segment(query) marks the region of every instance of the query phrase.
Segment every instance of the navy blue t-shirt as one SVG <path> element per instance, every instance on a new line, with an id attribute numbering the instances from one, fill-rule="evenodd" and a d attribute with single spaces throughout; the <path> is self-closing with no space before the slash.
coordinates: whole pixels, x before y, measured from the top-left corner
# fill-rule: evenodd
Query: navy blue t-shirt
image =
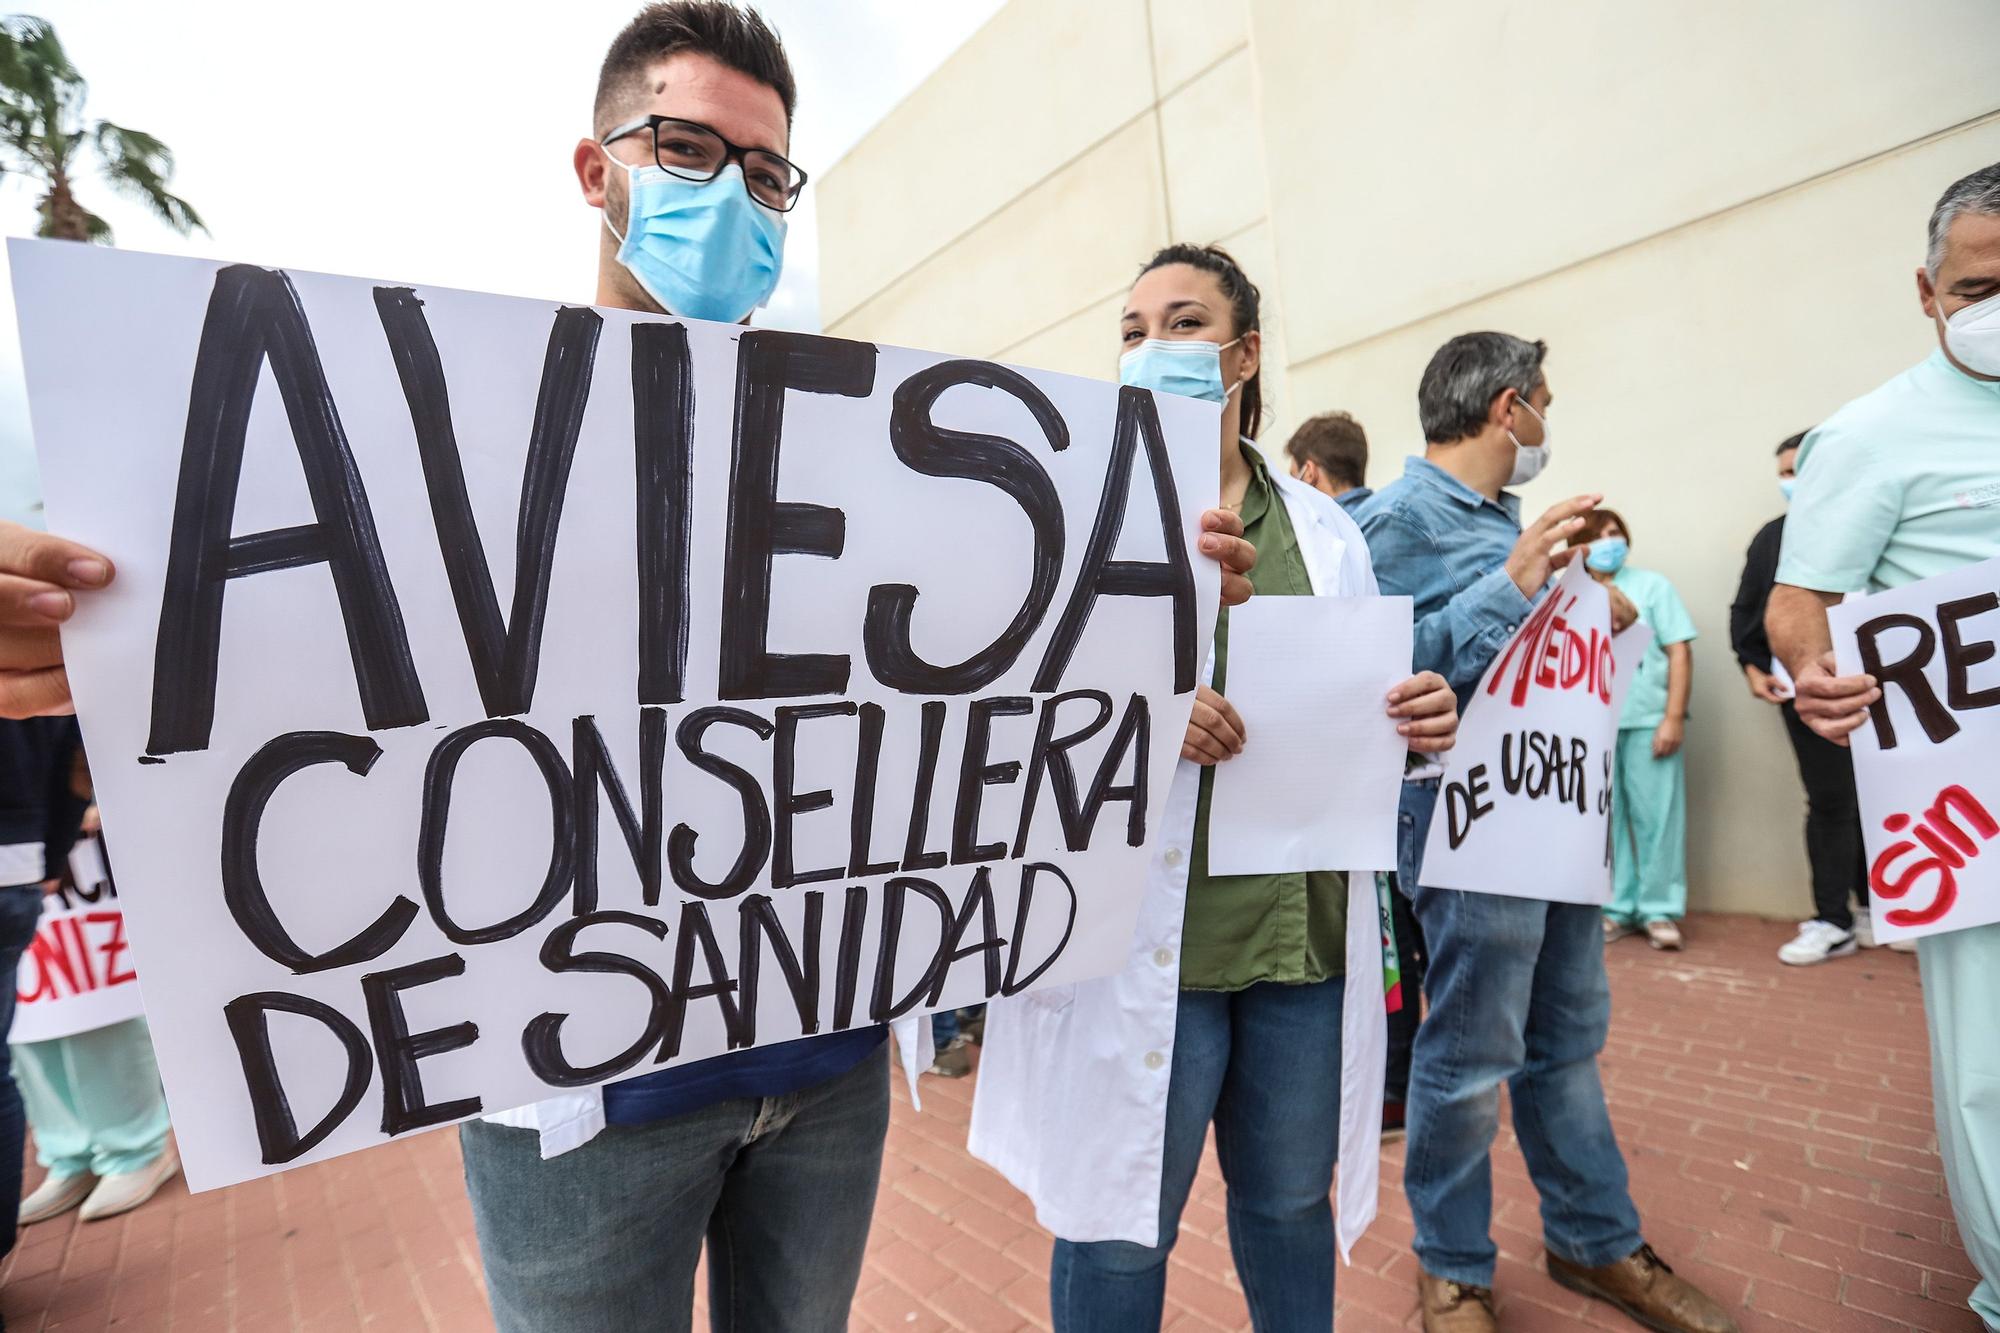
<path id="1" fill-rule="evenodd" d="M 875 1026 L 740 1051 L 605 1085 L 603 1095 L 607 1123 L 634 1126 L 686 1114 L 713 1103 L 733 1098 L 782 1096 L 845 1074 L 875 1052 L 887 1036 L 886 1026 Z"/>

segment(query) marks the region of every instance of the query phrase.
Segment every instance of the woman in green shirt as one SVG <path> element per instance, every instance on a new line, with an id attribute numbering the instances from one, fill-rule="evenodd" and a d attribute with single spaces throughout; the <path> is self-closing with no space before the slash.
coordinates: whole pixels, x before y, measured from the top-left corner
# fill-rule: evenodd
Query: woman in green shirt
<path id="1" fill-rule="evenodd" d="M 1199 687 L 1173 788 L 1156 835 L 1156 859 L 1128 969 L 1060 996 L 1026 996 L 991 1026 L 973 1137 L 976 1149 L 1034 1196 L 1039 1216 L 1059 1235 L 1051 1267 L 1052 1314 L 1057 1333 L 1154 1333 L 1162 1317 L 1167 1260 L 1211 1122 L 1226 1180 L 1230 1241 L 1254 1325 L 1262 1333 L 1325 1332 L 1332 1324 L 1336 1235 L 1330 1195 L 1341 1128 L 1344 992 L 1350 970 L 1362 985 L 1349 1023 L 1382 1025 L 1382 940 L 1373 880 L 1359 887 L 1354 933 L 1348 933 L 1348 884 L 1342 871 L 1218 877 L 1206 869 L 1213 767 L 1255 743 L 1227 699 L 1228 613 L 1218 619 L 1209 682 Z M 1258 290 L 1223 250 L 1181 245 L 1161 250 L 1140 273 L 1121 321 L 1123 383 L 1220 402 L 1221 504 L 1240 513 L 1259 558 L 1251 575 L 1255 595 L 1372 595 L 1377 591 L 1363 536 L 1334 500 L 1268 466 L 1250 441 L 1260 423 Z M 1416 752 L 1447 750 L 1456 735 L 1455 699 L 1441 677 L 1427 672 L 1398 685 L 1385 707 Z M 1348 1126 L 1372 1153 L 1379 1130 L 1381 1042 L 1373 1043 L 1373 1102 Z M 1342 1218 L 1364 1224 L 1374 1202 L 1373 1174 L 1357 1170 L 1367 1198 L 1351 1200 L 1344 1179 Z M 1349 1079 L 1369 1061 L 1349 1060 Z"/>

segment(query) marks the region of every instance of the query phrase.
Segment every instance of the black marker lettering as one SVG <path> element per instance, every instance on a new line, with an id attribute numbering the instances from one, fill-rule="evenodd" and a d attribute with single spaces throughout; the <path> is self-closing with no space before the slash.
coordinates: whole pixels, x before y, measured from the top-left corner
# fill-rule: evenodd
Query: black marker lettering
<path id="1" fill-rule="evenodd" d="M 244 1072 L 263 1164 L 276 1165 L 295 1160 L 318 1145 L 354 1111 L 370 1084 L 373 1070 L 368 1042 L 358 1026 L 330 1006 L 310 998 L 284 992 L 260 992 L 239 997 L 224 1005 L 224 1014 Z M 343 1089 L 332 1106 L 312 1127 L 301 1134 L 288 1097 L 279 1078 L 269 1030 L 269 1015 L 276 1011 L 315 1020 L 339 1038 L 346 1055 L 347 1067 Z"/>
<path id="2" fill-rule="evenodd" d="M 722 699 L 762 699 L 845 693 L 851 665 L 846 654 L 770 653 L 768 639 L 773 557 L 787 553 L 837 559 L 844 548 L 845 516 L 840 509 L 780 500 L 776 498 L 785 397 L 788 391 L 865 398 L 873 391 L 877 351 L 871 344 L 760 329 L 740 335 L 728 531 L 725 539 L 718 690 Z"/>
<path id="3" fill-rule="evenodd" d="M 607 797 L 640 881 L 644 905 L 656 906 L 661 898 L 664 831 L 663 769 L 667 739 L 667 714 L 663 708 L 647 707 L 641 709 L 640 750 L 641 813 L 635 813 L 625 786 L 612 763 L 594 718 L 587 715 L 574 718 L 572 754 L 574 810 L 574 910 L 577 916 L 595 912 L 598 900 L 599 790 Z"/>
<path id="4" fill-rule="evenodd" d="M 699 877 L 692 864 L 699 834 L 685 822 L 674 827 L 668 842 L 669 869 L 675 885 L 698 897 L 717 900 L 735 897 L 749 888 L 769 858 L 773 834 L 771 813 L 755 777 L 734 763 L 702 749 L 702 739 L 710 726 L 720 722 L 742 727 L 768 741 L 775 731 L 772 723 L 755 714 L 732 707 L 715 706 L 695 710 L 684 717 L 677 731 L 677 745 L 690 764 L 720 779 L 738 793 L 743 813 L 744 834 L 739 854 L 723 878 L 712 883 Z"/>
<path id="5" fill-rule="evenodd" d="M 234 264 L 218 271 L 203 325 L 191 388 L 157 636 L 148 752 L 153 756 L 206 749 L 212 729 L 225 588 L 231 579 L 318 563 L 327 563 L 340 606 L 364 717 L 371 732 L 414 725 L 429 717 L 370 509 L 302 307 L 286 274 Z M 285 407 L 316 519 L 315 523 L 232 537 L 247 431 L 260 370 L 267 360 Z"/>
<path id="6" fill-rule="evenodd" d="M 876 585 L 870 592 L 864 624 L 865 653 L 874 676 L 883 684 L 906 693 L 931 695 L 971 693 L 991 683 L 1012 666 L 1042 621 L 1055 594 L 1065 549 L 1061 500 L 1042 465 L 1021 445 L 1000 437 L 939 427 L 930 419 L 935 402 L 951 388 L 969 384 L 1010 394 L 1028 409 L 1054 452 L 1068 448 L 1068 426 L 1044 393 L 1019 373 L 987 362 L 959 360 L 940 363 L 914 374 L 896 388 L 890 420 L 891 445 L 905 465 L 926 476 L 967 479 L 992 485 L 1014 499 L 1028 519 L 1032 533 L 1029 591 L 1007 627 L 988 645 L 956 665 L 936 666 L 921 659 L 912 645 L 911 624 L 919 589 L 909 584 Z"/>
<path id="7" fill-rule="evenodd" d="M 417 864 L 418 878 L 430 915 L 442 933 L 454 943 L 472 945 L 508 939 L 551 915 L 570 892 L 574 877 L 575 823 L 570 774 L 554 744 L 537 729 L 515 719 L 490 719 L 452 732 L 437 745 L 428 762 L 424 778 Z M 491 737 L 515 741 L 534 760 L 548 789 L 552 842 L 549 864 L 541 887 L 534 901 L 517 914 L 489 926 L 469 927 L 457 923 L 445 908 L 442 870 L 452 792 L 459 761 L 473 744 Z"/>
<path id="8" fill-rule="evenodd" d="M 690 357 L 685 326 L 677 323 L 641 323 L 633 326 L 631 359 L 637 481 L 637 547 L 639 598 L 639 701 L 643 704 L 668 704 L 682 701 L 689 644 L 689 580 L 692 481 L 691 468 L 694 398 Z"/>
<path id="9" fill-rule="evenodd" d="M 662 1039 L 673 1003 L 672 993 L 654 971 L 632 958 L 611 952 L 577 952 L 574 947 L 578 934 L 594 925 L 619 925 L 637 928 L 663 941 L 669 932 L 665 923 L 654 917 L 624 911 L 605 911 L 571 918 L 556 926 L 543 941 L 539 956 L 544 969 L 554 974 L 575 973 L 630 976 L 645 986 L 651 1001 L 647 1022 L 639 1037 L 624 1050 L 599 1064 L 581 1067 L 570 1064 L 561 1051 L 560 1032 L 569 1015 L 546 1011 L 530 1021 L 523 1033 L 523 1052 L 533 1072 L 546 1083 L 557 1087 L 583 1086 L 609 1079 L 637 1064 Z"/>
<path id="10" fill-rule="evenodd" d="M 473 1045 L 480 1031 L 471 1020 L 411 1035 L 400 995 L 404 990 L 462 975 L 466 969 L 462 955 L 450 954 L 363 976 L 361 980 L 383 1082 L 382 1133 L 392 1136 L 478 1114 L 483 1108 L 482 1100 L 475 1096 L 434 1104 L 425 1101 L 419 1060 Z"/>
<path id="11" fill-rule="evenodd" d="M 954 811 L 951 860 L 954 865 L 1004 858 L 1008 847 L 1004 840 L 978 844 L 978 824 L 984 786 L 1009 784 L 1017 781 L 1023 768 L 1019 761 L 1010 760 L 995 764 L 986 762 L 992 717 L 999 716 L 1024 716 L 1033 713 L 1033 702 L 1025 696 L 999 696 L 974 700 L 970 706 Z"/>
<path id="12" fill-rule="evenodd" d="M 554 553 L 568 480 L 587 403 L 602 317 L 588 307 L 559 310 L 549 334 L 518 504 L 512 612 L 503 623 L 486 555 L 468 494 L 453 422 L 444 367 L 420 300 L 410 288 L 376 288 L 375 303 L 407 401 L 440 548 L 475 680 L 488 717 L 514 716 L 528 711 L 533 701 Z"/>
<path id="13" fill-rule="evenodd" d="M 320 730 L 284 734 L 261 747 L 238 773 L 226 798 L 223 817 L 220 874 L 225 905 L 248 941 L 266 956 L 301 975 L 370 961 L 390 949 L 402 936 L 418 912 L 417 903 L 400 894 L 369 927 L 337 947 L 316 955 L 299 945 L 279 921 L 262 880 L 258 860 L 259 833 L 265 809 L 279 786 L 290 776 L 317 764 L 337 763 L 358 776 L 366 776 L 383 752 L 371 738 Z"/>
<path id="14" fill-rule="evenodd" d="M 1113 445 L 1101 500 L 1073 592 L 1047 648 L 1033 684 L 1035 693 L 1050 693 L 1060 688 L 1061 678 L 1075 652 L 1097 599 L 1104 596 L 1169 597 L 1172 604 L 1176 694 L 1195 689 L 1195 583 L 1182 532 L 1179 502 L 1157 409 L 1148 390 L 1121 387 Z M 1120 561 L 1113 557 L 1130 499 L 1131 475 L 1136 447 L 1143 441 L 1165 544 L 1165 562 Z"/>
<path id="15" fill-rule="evenodd" d="M 812 718 L 855 715 L 858 707 L 852 700 L 832 703 L 781 707 L 776 711 L 776 729 L 773 750 L 773 787 L 774 825 L 771 884 L 778 889 L 834 879 L 843 874 L 841 865 L 801 871 L 794 867 L 793 816 L 824 809 L 833 805 L 833 792 L 827 788 L 801 793 L 793 791 L 796 775 L 795 752 L 798 722 Z"/>
<path id="16" fill-rule="evenodd" d="M 1869 709 L 1881 750 L 1893 749 L 1898 743 L 1888 705 L 1888 689 L 1892 684 L 1900 688 L 1931 744 L 1939 744 L 1957 734 L 1961 726 L 1935 695 L 1923 670 L 1935 651 L 1938 639 L 1927 622 L 1913 615 L 1891 613 L 1862 623 L 1856 631 L 1863 672 L 1878 679 L 1884 695 Z M 1918 638 L 1908 655 L 1890 664 L 1881 661 L 1879 639 L 1885 632 L 1897 628 L 1912 630 Z"/>

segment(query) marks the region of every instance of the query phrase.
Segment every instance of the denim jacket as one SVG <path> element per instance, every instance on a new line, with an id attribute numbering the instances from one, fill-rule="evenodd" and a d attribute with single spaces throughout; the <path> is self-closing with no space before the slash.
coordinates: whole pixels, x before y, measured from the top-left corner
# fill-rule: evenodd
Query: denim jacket
<path id="1" fill-rule="evenodd" d="M 1533 605 L 1506 573 L 1505 562 L 1521 532 L 1519 498 L 1504 491 L 1496 503 L 1424 458 L 1411 457 L 1402 477 L 1375 493 L 1355 516 L 1367 539 L 1381 592 L 1412 597 L 1415 622 L 1414 668 L 1439 672 L 1459 696 L 1462 716 L 1466 697 Z"/>

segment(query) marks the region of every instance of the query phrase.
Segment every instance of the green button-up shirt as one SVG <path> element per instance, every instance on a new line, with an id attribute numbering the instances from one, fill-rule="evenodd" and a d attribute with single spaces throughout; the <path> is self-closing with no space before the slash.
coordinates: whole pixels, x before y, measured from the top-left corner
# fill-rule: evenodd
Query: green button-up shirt
<path id="1" fill-rule="evenodd" d="M 1320 982 L 1345 971 L 1346 875 L 1339 871 L 1212 877 L 1208 872 L 1208 836 L 1214 767 L 1201 773 L 1191 851 L 1182 956 L 1182 985 L 1190 989 L 1236 991 L 1262 981 L 1296 984 Z M 1250 575 L 1255 596 L 1312 595 L 1310 578 L 1287 511 L 1259 453 L 1246 444 L 1242 447 L 1252 475 L 1241 511 L 1246 536 L 1260 555 Z M 1228 611 L 1220 612 L 1215 635 L 1213 687 L 1226 697 Z"/>

